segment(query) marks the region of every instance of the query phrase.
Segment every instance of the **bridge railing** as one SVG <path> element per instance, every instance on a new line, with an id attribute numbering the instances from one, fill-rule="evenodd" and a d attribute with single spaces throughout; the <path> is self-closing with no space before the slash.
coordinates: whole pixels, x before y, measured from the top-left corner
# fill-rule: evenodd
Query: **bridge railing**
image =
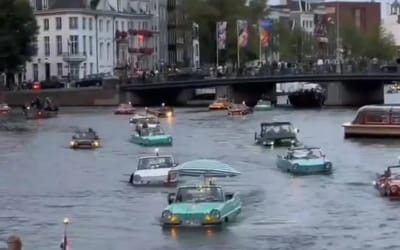
<path id="1" fill-rule="evenodd" d="M 397 66 L 393 66 L 373 64 L 368 65 L 350 64 L 342 64 L 338 74 L 337 71 L 336 65 L 332 64 L 324 64 L 326 65 L 309 66 L 305 65 L 298 67 L 262 67 L 258 69 L 251 68 L 247 69 L 242 69 L 238 71 L 228 70 L 221 74 L 214 71 L 212 71 L 205 73 L 194 72 L 181 74 L 179 73 L 171 73 L 167 72 L 156 74 L 151 74 L 145 73 L 142 75 L 134 78 L 130 78 L 121 84 L 127 85 L 134 84 L 146 84 L 168 82 L 195 80 L 223 78 L 233 79 L 243 77 L 284 76 L 303 75 L 323 75 L 330 74 L 328 75 L 345 74 L 353 74 L 384 73 L 400 73 Z"/>

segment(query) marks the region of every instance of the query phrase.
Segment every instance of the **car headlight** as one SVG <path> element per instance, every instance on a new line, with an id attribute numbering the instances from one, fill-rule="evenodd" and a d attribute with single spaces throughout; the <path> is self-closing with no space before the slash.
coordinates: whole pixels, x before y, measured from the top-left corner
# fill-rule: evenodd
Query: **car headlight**
<path id="1" fill-rule="evenodd" d="M 98 141 L 94 141 L 93 144 L 93 146 L 98 147 L 99 147 L 99 142 Z"/>
<path id="2" fill-rule="evenodd" d="M 221 216 L 220 212 L 217 210 L 213 210 L 210 212 L 210 216 L 216 219 L 219 219 Z"/>
<path id="3" fill-rule="evenodd" d="M 172 213 L 168 210 L 166 210 L 162 212 L 162 216 L 160 216 L 164 219 L 170 219 L 172 217 Z"/>
<path id="4" fill-rule="evenodd" d="M 71 140 L 70 143 L 71 148 L 73 145 L 74 147 L 76 143 L 75 142 L 75 141 Z"/>
<path id="5" fill-rule="evenodd" d="M 134 175 L 133 181 L 134 180 L 136 182 L 140 182 L 142 179 L 143 178 L 139 175 Z"/>
<path id="6" fill-rule="evenodd" d="M 325 163 L 325 168 L 329 169 L 332 168 L 332 163 L 328 162 Z"/>
<path id="7" fill-rule="evenodd" d="M 167 117 L 171 117 L 172 116 L 172 112 L 167 112 L 166 115 Z"/>

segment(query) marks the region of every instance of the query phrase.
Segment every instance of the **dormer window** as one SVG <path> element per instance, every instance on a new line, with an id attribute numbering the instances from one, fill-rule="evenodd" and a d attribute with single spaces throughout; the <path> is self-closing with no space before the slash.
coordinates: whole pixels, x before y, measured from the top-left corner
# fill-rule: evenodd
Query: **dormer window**
<path id="1" fill-rule="evenodd" d="M 42 7 L 44 10 L 48 9 L 48 0 L 42 0 Z"/>

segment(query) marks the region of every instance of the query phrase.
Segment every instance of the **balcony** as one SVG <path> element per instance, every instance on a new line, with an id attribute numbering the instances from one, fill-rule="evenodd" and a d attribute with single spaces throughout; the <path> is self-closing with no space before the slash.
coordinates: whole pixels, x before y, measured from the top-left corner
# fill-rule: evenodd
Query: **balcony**
<path id="1" fill-rule="evenodd" d="M 63 61 L 64 61 L 68 63 L 80 63 L 86 60 L 87 58 L 87 57 L 86 53 L 62 53 Z"/>

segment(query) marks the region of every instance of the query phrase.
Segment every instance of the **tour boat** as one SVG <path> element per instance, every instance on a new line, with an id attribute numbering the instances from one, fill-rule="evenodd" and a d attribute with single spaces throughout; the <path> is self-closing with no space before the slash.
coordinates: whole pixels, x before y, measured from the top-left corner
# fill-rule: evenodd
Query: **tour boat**
<path id="1" fill-rule="evenodd" d="M 386 105 L 368 105 L 362 107 L 358 110 L 355 118 L 352 122 L 343 124 L 344 130 L 345 138 L 354 137 L 400 137 L 400 106 Z"/>

